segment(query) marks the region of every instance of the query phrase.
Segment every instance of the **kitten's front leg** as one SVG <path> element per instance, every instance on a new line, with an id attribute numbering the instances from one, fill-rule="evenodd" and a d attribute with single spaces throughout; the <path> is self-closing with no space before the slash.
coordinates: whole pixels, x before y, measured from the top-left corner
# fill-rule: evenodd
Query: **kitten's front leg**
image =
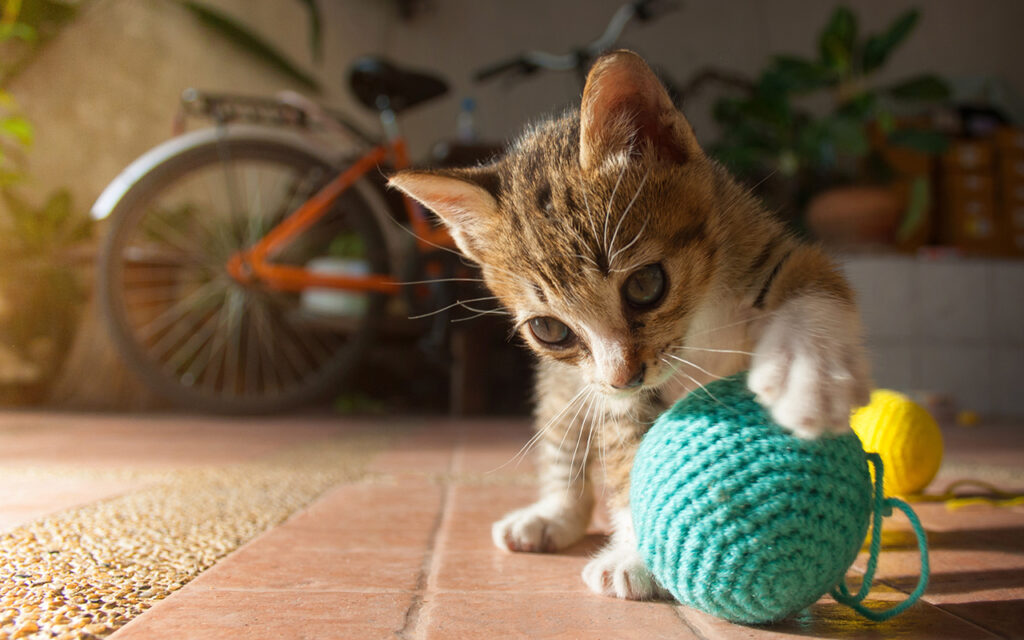
<path id="1" fill-rule="evenodd" d="M 610 542 L 583 568 L 582 577 L 586 585 L 597 594 L 633 600 L 669 599 L 671 594 L 657 583 L 644 562 L 638 548 L 629 502 L 630 473 L 636 450 L 645 429 L 656 415 L 658 407 L 649 407 L 647 412 L 640 408 L 635 409 L 635 415 L 643 416 L 651 411 L 651 421 L 638 422 L 625 417 L 607 417 L 602 429 L 607 437 L 606 446 L 605 482 L 612 493 L 609 502 L 613 527 Z"/>
<path id="2" fill-rule="evenodd" d="M 838 433 L 848 429 L 851 410 L 868 402 L 871 385 L 867 361 L 863 350 L 860 319 L 846 284 L 824 257 L 808 247 L 796 250 L 807 253 L 789 261 L 779 273 L 778 291 L 770 298 L 752 359 L 748 385 L 770 411 L 777 422 L 802 437 L 813 438 L 825 433 Z"/>
<path id="3" fill-rule="evenodd" d="M 639 552 L 630 510 L 628 506 L 614 510 L 612 515 L 613 523 L 613 532 L 609 544 L 585 566 L 582 575 L 585 584 L 597 594 L 633 600 L 667 599 L 671 597 L 670 593 L 658 584 L 644 562 Z"/>
<path id="4" fill-rule="evenodd" d="M 537 427 L 539 431 L 540 498 L 537 502 L 508 514 L 492 526 L 492 540 L 502 550 L 532 552 L 552 552 L 568 547 L 582 538 L 591 519 L 594 503 L 594 497 L 587 466 L 593 459 L 587 450 L 593 442 L 590 429 L 590 412 L 583 409 L 590 399 L 573 369 L 552 363 L 541 363 L 537 377 Z"/>
<path id="5" fill-rule="evenodd" d="M 594 503 L 593 491 L 585 469 L 581 470 L 582 459 L 571 464 L 571 455 L 554 442 L 544 439 L 541 443 L 541 498 L 533 504 L 509 513 L 492 526 L 492 538 L 496 546 L 506 551 L 535 552 L 553 552 L 568 547 L 582 538 L 591 519 Z M 570 445 L 570 450 L 576 445 L 574 440 Z M 577 455 L 582 457 L 582 453 L 577 449 Z"/>

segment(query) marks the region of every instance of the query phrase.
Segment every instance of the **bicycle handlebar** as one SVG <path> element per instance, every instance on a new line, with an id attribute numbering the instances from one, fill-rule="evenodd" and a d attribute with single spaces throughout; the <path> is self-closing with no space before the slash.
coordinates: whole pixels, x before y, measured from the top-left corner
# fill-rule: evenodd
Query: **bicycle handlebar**
<path id="1" fill-rule="evenodd" d="M 478 82 L 486 81 L 493 77 L 511 72 L 515 72 L 522 75 L 528 75 L 536 71 L 539 68 L 521 56 L 513 59 L 507 60 L 484 67 L 476 71 L 474 75 L 474 80 Z"/>
<path id="2" fill-rule="evenodd" d="M 643 21 L 650 21 L 678 8 L 679 3 L 674 0 L 636 0 L 621 6 L 613 15 L 603 33 L 588 45 L 565 54 L 553 54 L 541 51 L 528 51 L 506 60 L 479 69 L 474 75 L 474 81 L 480 82 L 505 74 L 528 75 L 540 69 L 560 71 L 576 70 L 585 71 L 589 62 L 615 44 L 627 24 L 634 18 Z"/>

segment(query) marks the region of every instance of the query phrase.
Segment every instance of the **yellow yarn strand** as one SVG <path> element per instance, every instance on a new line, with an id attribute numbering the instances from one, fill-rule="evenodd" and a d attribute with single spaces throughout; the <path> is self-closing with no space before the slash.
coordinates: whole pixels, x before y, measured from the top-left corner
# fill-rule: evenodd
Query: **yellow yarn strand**
<path id="1" fill-rule="evenodd" d="M 1024 494 L 1017 494 L 1004 491 L 987 482 L 974 479 L 961 479 L 949 484 L 944 492 L 937 494 L 914 494 L 904 497 L 909 502 L 945 502 L 948 510 L 954 510 L 969 506 L 982 505 L 1001 507 L 1015 506 L 1024 504 Z M 963 495 L 958 491 L 966 487 L 974 487 L 982 489 L 988 495 Z"/>

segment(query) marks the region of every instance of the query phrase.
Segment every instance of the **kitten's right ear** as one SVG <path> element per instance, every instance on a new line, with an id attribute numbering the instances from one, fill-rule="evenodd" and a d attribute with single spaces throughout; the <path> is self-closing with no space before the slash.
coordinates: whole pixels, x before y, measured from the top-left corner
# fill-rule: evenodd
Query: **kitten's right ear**
<path id="1" fill-rule="evenodd" d="M 400 172 L 390 178 L 389 185 L 400 190 L 437 214 L 447 225 L 459 249 L 470 259 L 480 263 L 484 241 L 488 236 L 498 215 L 498 204 L 492 192 L 496 187 L 497 181 L 496 173 L 490 168 L 428 171 L 410 170 Z"/>
<path id="2" fill-rule="evenodd" d="M 658 160 L 675 164 L 681 164 L 691 158 L 700 157 L 702 152 L 688 122 L 675 106 L 661 82 L 640 56 L 630 51 L 620 50 L 604 55 L 595 62 L 588 75 L 582 98 L 581 109 L 580 164 L 585 169 L 598 166 L 610 157 L 623 153 L 632 154 L 646 149 L 652 151 Z"/>

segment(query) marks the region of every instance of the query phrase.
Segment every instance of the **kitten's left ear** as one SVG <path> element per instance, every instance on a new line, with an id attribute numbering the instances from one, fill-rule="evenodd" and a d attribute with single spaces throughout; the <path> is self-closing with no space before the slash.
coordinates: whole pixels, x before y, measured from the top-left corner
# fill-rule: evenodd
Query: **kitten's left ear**
<path id="1" fill-rule="evenodd" d="M 630 153 L 650 148 L 660 161 L 680 164 L 691 158 L 699 157 L 703 155 L 688 121 L 675 106 L 661 82 L 640 56 L 630 51 L 621 50 L 604 55 L 596 61 L 588 75 L 581 105 L 580 163 L 584 170 L 601 165 L 609 156 L 619 153 Z"/>
<path id="2" fill-rule="evenodd" d="M 448 226 L 457 245 L 466 256 L 479 263 L 485 242 L 498 215 L 498 204 L 493 194 L 497 189 L 498 180 L 496 171 L 489 167 L 474 169 L 463 169 L 424 171 L 413 170 L 403 171 L 391 177 L 388 184 L 400 190 L 437 214 Z"/>

